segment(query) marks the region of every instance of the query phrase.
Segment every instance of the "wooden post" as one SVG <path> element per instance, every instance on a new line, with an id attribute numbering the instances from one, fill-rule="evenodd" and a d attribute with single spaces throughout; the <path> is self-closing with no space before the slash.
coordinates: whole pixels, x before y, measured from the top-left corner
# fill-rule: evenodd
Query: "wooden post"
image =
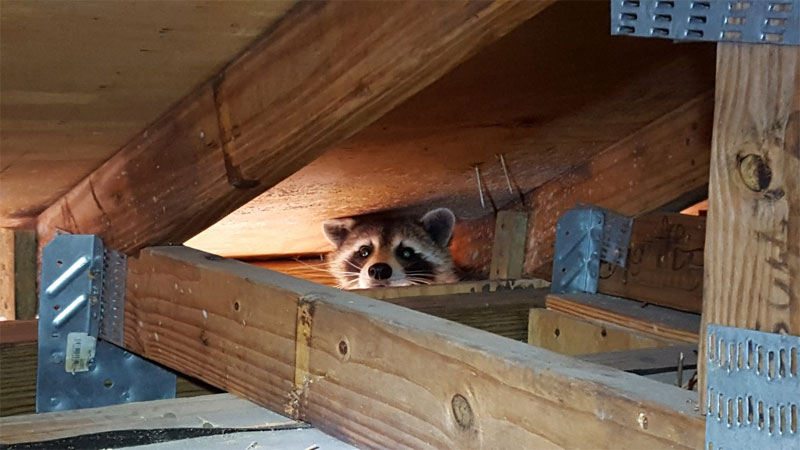
<path id="1" fill-rule="evenodd" d="M 24 230 L 0 229 L 0 316 L 8 320 L 19 319 L 32 319 L 36 316 L 37 302 L 36 282 L 37 272 L 36 256 L 37 258 L 36 235 L 35 230 Z"/>
<path id="2" fill-rule="evenodd" d="M 765 45 L 718 44 L 716 100 L 710 178 L 710 193 L 705 256 L 705 279 L 703 317 L 703 337 L 708 323 L 712 323 L 784 334 L 800 335 L 800 86 L 800 48 Z M 704 389 L 705 358 L 701 358 L 700 379 Z"/>

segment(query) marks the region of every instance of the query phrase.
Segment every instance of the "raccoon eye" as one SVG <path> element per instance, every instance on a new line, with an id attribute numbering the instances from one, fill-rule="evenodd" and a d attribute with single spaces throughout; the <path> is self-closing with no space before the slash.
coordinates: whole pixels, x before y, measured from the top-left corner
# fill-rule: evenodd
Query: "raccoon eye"
<path id="1" fill-rule="evenodd" d="M 401 258 L 406 259 L 411 259 L 415 255 L 415 251 L 412 249 L 408 247 L 398 247 L 397 252 L 397 253 Z"/>
<path id="2" fill-rule="evenodd" d="M 358 253 L 361 257 L 365 258 L 369 256 L 372 252 L 372 248 L 369 246 L 364 245 L 366 246 L 361 246 L 358 251 Z"/>

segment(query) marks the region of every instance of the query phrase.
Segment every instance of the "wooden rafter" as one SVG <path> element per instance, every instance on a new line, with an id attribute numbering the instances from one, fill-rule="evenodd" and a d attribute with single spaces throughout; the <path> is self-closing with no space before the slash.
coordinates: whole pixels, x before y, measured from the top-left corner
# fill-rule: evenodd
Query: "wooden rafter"
<path id="1" fill-rule="evenodd" d="M 623 442 L 632 448 L 696 448 L 702 445 L 703 419 L 693 411 L 692 393 L 606 368 L 584 363 L 531 346 L 402 308 L 182 247 L 144 249 L 138 257 L 129 259 L 125 319 L 125 348 L 276 410 L 283 410 L 331 434 L 366 447 L 470 448 L 484 446 L 507 448 L 549 448 L 612 447 Z"/>
<path id="2" fill-rule="evenodd" d="M 304 2 L 291 10 L 270 31 L 218 75 L 190 94 L 39 216 L 38 229 L 45 244 L 57 229 L 101 235 L 106 245 L 129 252 L 154 244 L 181 243 L 313 160 L 327 148 L 371 123 L 403 100 L 439 78 L 458 63 L 549 5 L 551 0 L 536 1 L 382 2 Z"/>

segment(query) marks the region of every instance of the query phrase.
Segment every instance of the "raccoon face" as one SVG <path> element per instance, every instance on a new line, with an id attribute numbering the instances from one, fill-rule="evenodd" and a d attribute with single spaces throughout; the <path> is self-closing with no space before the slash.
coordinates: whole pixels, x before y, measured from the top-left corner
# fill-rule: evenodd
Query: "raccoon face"
<path id="1" fill-rule="evenodd" d="M 441 208 L 430 211 L 418 220 L 407 219 L 393 220 L 371 220 L 357 221 L 351 218 L 329 220 L 322 225 L 326 238 L 337 248 L 328 255 L 329 269 L 338 280 L 341 288 L 365 288 L 381 286 L 399 286 L 453 282 L 458 280 L 448 248 L 456 218 L 449 209 Z"/>

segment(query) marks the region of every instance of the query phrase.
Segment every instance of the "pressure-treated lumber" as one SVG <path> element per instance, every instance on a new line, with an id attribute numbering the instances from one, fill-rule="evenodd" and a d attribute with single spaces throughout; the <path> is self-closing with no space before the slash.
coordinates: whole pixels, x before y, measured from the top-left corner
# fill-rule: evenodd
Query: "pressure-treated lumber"
<path id="1" fill-rule="evenodd" d="M 800 47 L 718 44 L 715 122 L 709 192 L 709 207 L 705 257 L 706 275 L 703 315 L 704 326 L 711 323 L 800 336 Z M 702 364 L 699 379 L 704 380 Z"/>
<path id="2" fill-rule="evenodd" d="M 687 103 L 605 150 L 584 164 L 570 170 L 532 192 L 528 200 L 532 213 L 529 226 L 524 275 L 547 278 L 551 276 L 556 224 L 563 213 L 580 202 L 594 204 L 628 215 L 638 215 L 655 210 L 688 192 L 692 192 L 708 182 L 711 130 L 709 118 L 713 111 L 713 95 L 709 92 Z"/>
<path id="3" fill-rule="evenodd" d="M 36 282 L 37 270 L 36 259 L 37 251 L 35 231 L 30 229 L 0 229 L 0 318 L 10 319 L 33 319 L 36 314 L 37 299 L 36 294 Z"/>
<path id="4" fill-rule="evenodd" d="M 690 394 L 631 375 L 579 361 L 410 310 L 186 248 L 147 248 L 128 262 L 124 347 L 273 409 L 284 410 L 322 430 L 365 447 L 470 448 L 565 448 L 626 446 L 632 448 L 696 448 L 702 444 L 703 424 Z"/>
<path id="5" fill-rule="evenodd" d="M 601 262 L 598 284 L 598 291 L 606 294 L 629 298 L 659 305 L 697 313 L 702 312 L 703 278 L 703 252 L 705 240 L 706 224 L 706 217 L 671 213 L 652 213 L 637 217 L 634 221 L 626 268 Z"/>
<path id="6" fill-rule="evenodd" d="M 518 279 L 522 277 L 529 213 L 516 211 L 501 211 L 497 214 L 489 279 Z"/>
<path id="7" fill-rule="evenodd" d="M 666 308 L 602 294 L 552 294 L 547 296 L 546 305 L 548 309 L 563 312 L 579 317 L 603 321 L 659 337 L 687 343 L 698 343 L 701 320 L 700 315 L 673 310 Z"/>
<path id="8" fill-rule="evenodd" d="M 430 2 L 305 2 L 292 9 L 263 37 L 212 80 L 204 84 L 132 140 L 115 155 L 39 216 L 38 226 L 43 244 L 49 241 L 56 229 L 99 235 L 107 246 L 131 253 L 147 245 L 183 242 L 313 160 L 331 145 L 355 133 L 477 51 L 552 3 L 545 1 Z"/>
<path id="9" fill-rule="evenodd" d="M 586 319 L 562 312 L 545 309 L 531 309 L 529 313 L 528 332 L 528 344 L 540 347 L 566 355 L 579 355 L 591 353 L 670 346 L 681 342 L 626 328 L 615 324 L 597 320 Z"/>

